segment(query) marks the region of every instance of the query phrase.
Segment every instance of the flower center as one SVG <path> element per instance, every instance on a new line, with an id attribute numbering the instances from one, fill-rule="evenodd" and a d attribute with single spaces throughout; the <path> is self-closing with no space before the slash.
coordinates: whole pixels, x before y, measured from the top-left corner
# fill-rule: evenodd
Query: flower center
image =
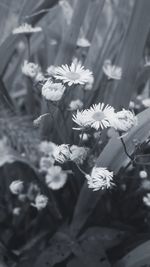
<path id="1" fill-rule="evenodd" d="M 93 119 L 97 121 L 101 121 L 106 117 L 102 111 L 97 111 L 99 112 L 95 112 L 92 117 Z"/>
<path id="2" fill-rule="evenodd" d="M 67 78 L 69 78 L 71 80 L 76 80 L 80 78 L 80 74 L 76 72 L 67 72 L 66 74 Z"/>

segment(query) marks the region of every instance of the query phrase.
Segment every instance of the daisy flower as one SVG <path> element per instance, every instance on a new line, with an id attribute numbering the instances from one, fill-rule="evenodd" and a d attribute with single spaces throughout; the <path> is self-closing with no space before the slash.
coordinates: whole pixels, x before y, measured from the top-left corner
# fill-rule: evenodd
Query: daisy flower
<path id="1" fill-rule="evenodd" d="M 48 100 L 55 101 L 59 101 L 62 97 L 66 88 L 60 83 L 53 83 L 49 78 L 43 86 L 42 89 L 42 95 Z"/>
<path id="2" fill-rule="evenodd" d="M 37 32 L 41 32 L 42 30 L 42 28 L 40 27 L 33 27 L 29 24 L 28 23 L 24 23 L 18 27 L 14 29 L 12 33 L 15 34 L 29 34 Z"/>
<path id="3" fill-rule="evenodd" d="M 82 38 L 78 38 L 77 42 L 77 46 L 80 47 L 86 48 L 91 46 L 90 42 L 85 38 L 83 36 Z"/>
<path id="4" fill-rule="evenodd" d="M 65 161 L 69 160 L 70 156 L 70 152 L 69 145 L 65 144 L 61 144 L 63 145 L 56 146 L 53 152 L 53 156 L 56 161 L 60 163 L 64 163 Z"/>
<path id="5" fill-rule="evenodd" d="M 78 164 L 83 164 L 83 163 L 87 156 L 89 149 L 87 148 L 74 145 L 73 144 L 70 148 L 70 153 L 71 151 L 70 156 L 70 160 Z"/>
<path id="6" fill-rule="evenodd" d="M 104 103 L 98 103 L 100 104 L 95 104 L 89 109 L 87 109 L 85 114 L 86 116 L 87 125 L 92 126 L 90 127 L 97 129 L 95 130 L 103 129 L 109 127 L 111 127 L 111 122 L 113 119 L 115 115 L 114 108 L 108 105 L 105 106 Z"/>
<path id="7" fill-rule="evenodd" d="M 68 83 L 69 87 L 70 86 L 74 84 L 80 84 L 82 85 L 86 83 L 90 80 L 93 75 L 92 72 L 87 69 L 84 68 L 84 66 L 82 66 L 80 61 L 78 61 L 75 59 L 69 67 L 66 63 L 66 65 L 62 65 L 61 67 L 55 67 L 55 74 L 54 76 L 55 78 L 63 81 L 63 83 Z"/>
<path id="8" fill-rule="evenodd" d="M 23 65 L 22 66 L 22 73 L 27 76 L 31 78 L 35 78 L 38 74 L 40 71 L 40 67 L 38 66 L 39 65 L 32 62 L 27 62 L 29 61 L 25 60 Z"/>
<path id="9" fill-rule="evenodd" d="M 9 186 L 9 188 L 12 194 L 18 195 L 21 194 L 24 188 L 23 183 L 24 182 L 20 180 L 16 180 L 12 182 Z"/>
<path id="10" fill-rule="evenodd" d="M 94 190 L 92 191 L 97 191 L 101 189 L 106 189 L 110 188 L 114 185 L 113 180 L 113 172 L 108 171 L 106 168 L 96 167 L 95 166 L 92 170 L 91 175 L 87 175 L 85 176 L 87 180 L 88 186 L 90 188 Z"/>
<path id="11" fill-rule="evenodd" d="M 44 195 L 40 194 L 38 195 L 37 195 L 35 199 L 35 203 L 31 203 L 31 205 L 35 207 L 39 210 L 40 210 L 46 207 L 48 202 L 48 198 Z"/>
<path id="12" fill-rule="evenodd" d="M 115 116 L 111 122 L 113 127 L 117 130 L 122 132 L 126 132 L 132 128 L 133 127 L 137 125 L 137 118 L 134 114 L 134 113 L 128 110 L 123 109 L 123 110 L 116 113 Z"/>
<path id="13" fill-rule="evenodd" d="M 46 141 L 42 141 L 39 145 L 39 151 L 41 152 L 46 156 L 52 155 L 52 154 L 57 146 L 55 143 Z"/>
<path id="14" fill-rule="evenodd" d="M 57 190 L 63 187 L 65 184 L 67 180 L 67 173 L 63 171 L 61 167 L 59 166 L 53 166 L 51 167 L 50 167 L 48 171 L 45 180 L 46 178 L 46 183 L 50 189 Z"/>
<path id="15" fill-rule="evenodd" d="M 74 111 L 78 109 L 81 109 L 83 106 L 83 102 L 81 100 L 77 99 L 78 100 L 74 100 L 70 102 L 69 106 L 69 110 Z"/>
<path id="16" fill-rule="evenodd" d="M 81 127 L 77 128 L 72 128 L 76 130 L 81 130 L 87 127 L 88 125 L 87 116 L 87 112 L 86 110 L 82 110 L 82 111 L 77 110 L 77 113 L 75 114 L 73 114 L 72 120 Z"/>
<path id="17" fill-rule="evenodd" d="M 146 196 L 143 197 L 143 201 L 146 206 L 150 207 L 150 193 L 147 193 Z"/>
<path id="18" fill-rule="evenodd" d="M 139 173 L 139 177 L 143 179 L 146 179 L 148 177 L 148 173 L 144 170 L 141 170 Z"/>
<path id="19" fill-rule="evenodd" d="M 147 99 L 143 99 L 142 102 L 143 106 L 147 108 L 150 107 L 150 98 L 145 98 Z"/>
<path id="20" fill-rule="evenodd" d="M 104 63 L 103 68 L 103 70 L 105 74 L 108 78 L 109 79 L 111 79 L 120 80 L 122 76 L 122 71 L 121 67 L 113 65 L 112 65 L 110 60 L 106 60 Z"/>

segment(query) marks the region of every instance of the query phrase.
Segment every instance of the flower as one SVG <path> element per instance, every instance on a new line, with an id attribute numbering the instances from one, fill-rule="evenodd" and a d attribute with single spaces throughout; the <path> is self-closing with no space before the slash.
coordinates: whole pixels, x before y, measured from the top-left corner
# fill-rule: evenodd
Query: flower
<path id="1" fill-rule="evenodd" d="M 146 206 L 150 207 L 150 193 L 147 193 L 146 196 L 143 197 L 143 201 Z"/>
<path id="2" fill-rule="evenodd" d="M 12 182 L 9 186 L 9 188 L 12 194 L 18 195 L 21 194 L 24 188 L 23 183 L 21 180 L 16 180 Z"/>
<path id="3" fill-rule="evenodd" d="M 57 145 L 55 143 L 46 141 L 42 141 L 39 145 L 39 151 L 41 152 L 46 156 L 52 155 L 52 154 L 54 151 Z"/>
<path id="4" fill-rule="evenodd" d="M 38 195 L 37 195 L 35 199 L 35 203 L 31 203 L 31 205 L 35 207 L 39 210 L 40 210 L 46 207 L 48 202 L 48 198 L 44 195 L 40 194 Z"/>
<path id="5" fill-rule="evenodd" d="M 69 145 L 65 144 L 61 144 L 63 145 L 56 146 L 53 152 L 53 155 L 54 159 L 60 163 L 63 163 L 67 160 L 69 160 L 70 154 L 70 152 Z"/>
<path id="6" fill-rule="evenodd" d="M 35 82 L 37 82 L 37 83 L 45 80 L 45 78 L 41 71 L 39 71 L 35 77 Z"/>
<path id="7" fill-rule="evenodd" d="M 93 75 L 91 71 L 84 69 L 84 68 L 81 64 L 81 62 L 74 59 L 71 65 L 69 67 L 67 64 L 60 67 L 56 67 L 55 69 L 55 73 L 54 77 L 57 79 L 61 80 L 65 83 L 68 83 L 69 87 L 70 86 L 74 84 L 80 84 L 82 85 L 86 83 L 90 80 Z"/>
<path id="8" fill-rule="evenodd" d="M 85 85 L 83 89 L 87 91 L 91 90 L 93 87 L 94 82 L 94 78 L 92 75 L 90 80 L 89 78 L 89 80 Z"/>
<path id="9" fill-rule="evenodd" d="M 79 99 L 71 101 L 69 105 L 69 109 L 72 111 L 79 109 L 83 107 L 83 102 L 80 100 Z"/>
<path id="10" fill-rule="evenodd" d="M 145 170 L 141 170 L 139 173 L 140 178 L 145 179 L 149 176 L 148 175 L 146 171 Z"/>
<path id="11" fill-rule="evenodd" d="M 48 100 L 55 101 L 59 101 L 62 97 L 66 88 L 60 83 L 53 83 L 49 78 L 43 86 L 42 89 L 42 95 Z"/>
<path id="12" fill-rule="evenodd" d="M 150 98 L 145 98 L 147 99 L 143 99 L 142 102 L 143 106 L 147 108 L 150 107 Z"/>
<path id="13" fill-rule="evenodd" d="M 87 148 L 74 145 L 73 144 L 70 148 L 70 160 L 73 161 L 78 164 L 83 164 L 83 163 L 87 156 L 89 149 Z"/>
<path id="14" fill-rule="evenodd" d="M 43 156 L 45 157 L 41 157 L 39 167 L 40 167 L 39 171 L 42 172 L 47 172 L 50 166 L 51 167 L 54 163 L 55 161 L 53 157 L 51 156 L 47 157 Z"/>
<path id="15" fill-rule="evenodd" d="M 55 75 L 55 68 L 57 68 L 53 65 L 51 65 L 46 69 L 48 70 L 46 70 L 48 74 L 52 76 Z"/>
<path id="16" fill-rule="evenodd" d="M 90 43 L 86 38 L 82 37 L 83 38 L 78 38 L 77 42 L 77 46 L 80 47 L 87 48 L 85 47 L 89 47 L 92 45 Z"/>
<path id="17" fill-rule="evenodd" d="M 95 166 L 92 170 L 91 175 L 87 175 L 85 176 L 87 180 L 88 186 L 90 188 L 94 190 L 92 191 L 97 191 L 101 189 L 107 189 L 113 186 L 114 185 L 113 180 L 113 172 L 108 171 L 106 168 L 96 167 Z"/>
<path id="18" fill-rule="evenodd" d="M 27 62 L 29 61 L 25 60 L 23 65 L 22 68 L 22 73 L 27 76 L 31 78 L 35 78 L 38 74 L 40 71 L 40 67 L 38 66 L 39 65 L 32 62 Z"/>
<path id="19" fill-rule="evenodd" d="M 67 173 L 63 171 L 61 167 L 59 166 L 54 166 L 50 167 L 47 173 L 46 178 L 46 183 L 50 189 L 57 190 L 63 187 L 65 184 L 67 180 Z"/>
<path id="20" fill-rule="evenodd" d="M 132 127 L 137 125 L 137 118 L 134 114 L 134 113 L 128 110 L 123 109 L 123 110 L 116 113 L 114 118 L 111 121 L 112 126 L 117 130 L 119 131 L 126 132 L 132 128 Z"/>
<path id="21" fill-rule="evenodd" d="M 81 127 L 77 128 L 72 128 L 76 130 L 81 130 L 87 127 L 88 127 L 87 116 L 87 112 L 86 110 L 82 110 L 82 111 L 77 110 L 77 113 L 75 114 L 73 114 L 72 120 Z"/>
<path id="22" fill-rule="evenodd" d="M 19 207 L 15 207 L 12 211 L 13 215 L 18 216 L 19 216 L 21 212 L 21 208 Z"/>
<path id="23" fill-rule="evenodd" d="M 103 67 L 103 70 L 105 74 L 108 78 L 109 79 L 111 79 L 120 80 L 122 76 L 122 71 L 121 67 L 113 65 L 112 65 L 110 60 L 105 60 Z"/>
<path id="24" fill-rule="evenodd" d="M 12 33 L 15 34 L 21 34 L 25 33 L 23 34 L 28 34 L 37 32 L 41 32 L 42 30 L 42 28 L 40 27 L 33 27 L 29 24 L 28 23 L 24 23 L 18 27 L 14 29 Z"/>
<path id="25" fill-rule="evenodd" d="M 114 108 L 108 105 L 104 106 L 104 103 L 98 103 L 100 104 L 95 104 L 89 109 L 87 109 L 85 114 L 87 123 L 90 127 L 95 128 L 97 130 L 106 128 L 111 126 L 111 122 L 113 119 L 115 114 L 114 109 Z"/>

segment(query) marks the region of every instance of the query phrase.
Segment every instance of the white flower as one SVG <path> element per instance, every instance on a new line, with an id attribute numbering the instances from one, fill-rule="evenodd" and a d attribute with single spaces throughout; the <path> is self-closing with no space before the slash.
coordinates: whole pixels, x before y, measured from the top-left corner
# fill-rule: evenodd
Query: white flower
<path id="1" fill-rule="evenodd" d="M 29 61 L 25 60 L 23 65 L 22 68 L 22 73 L 27 76 L 31 78 L 35 78 L 38 74 L 40 71 L 40 67 L 38 66 L 39 65 L 32 62 L 27 62 Z"/>
<path id="2" fill-rule="evenodd" d="M 67 173 L 63 171 L 61 167 L 59 166 L 54 166 L 50 167 L 47 173 L 46 178 L 46 183 L 50 189 L 57 190 L 63 187 L 65 184 L 67 180 Z"/>
<path id="3" fill-rule="evenodd" d="M 110 60 L 107 60 L 104 62 L 103 69 L 104 72 L 108 78 L 109 79 L 111 79 L 120 80 L 122 76 L 122 71 L 121 67 L 113 65 L 112 65 Z"/>
<path id="4" fill-rule="evenodd" d="M 54 151 L 57 146 L 55 143 L 46 141 L 42 141 L 39 146 L 39 151 L 43 153 L 43 154 L 47 156 L 52 155 Z"/>
<path id="5" fill-rule="evenodd" d="M 88 126 L 87 115 L 87 110 L 84 110 L 80 111 L 78 109 L 76 114 L 73 114 L 72 120 L 81 127 L 77 128 L 72 128 L 76 130 L 81 130 L 87 127 Z"/>
<path id="6" fill-rule="evenodd" d="M 42 95 L 48 100 L 55 101 L 59 101 L 62 97 L 66 88 L 60 83 L 53 83 L 49 78 L 43 86 L 42 89 Z"/>
<path id="7" fill-rule="evenodd" d="M 13 214 L 13 215 L 17 216 L 20 215 L 21 211 L 21 208 L 19 207 L 15 207 L 12 212 Z"/>
<path id="8" fill-rule="evenodd" d="M 143 99 L 142 102 L 143 106 L 147 108 L 150 107 L 150 98 L 145 98 L 147 99 Z"/>
<path id="9" fill-rule="evenodd" d="M 145 170 L 141 170 L 139 173 L 140 178 L 145 179 L 149 176 L 148 175 L 146 171 Z"/>
<path id="10" fill-rule="evenodd" d="M 92 45 L 90 43 L 86 38 L 82 37 L 83 38 L 78 38 L 77 42 L 77 46 L 80 47 L 87 48 L 85 47 L 89 47 Z"/>
<path id="11" fill-rule="evenodd" d="M 35 199 L 35 203 L 31 203 L 31 205 L 35 207 L 39 210 L 40 210 L 46 207 L 48 202 L 48 198 L 44 195 L 40 194 L 38 195 L 37 195 Z"/>
<path id="12" fill-rule="evenodd" d="M 113 186 L 114 185 L 113 180 L 113 172 L 108 171 L 106 168 L 96 167 L 95 166 L 92 170 L 91 175 L 86 175 L 86 177 L 89 189 L 90 188 L 94 190 L 92 191 L 97 191 L 101 189 L 107 189 Z"/>
<path id="13" fill-rule="evenodd" d="M 111 127 L 111 122 L 113 119 L 115 115 L 114 110 L 114 108 L 108 105 L 105 106 L 104 103 L 94 104 L 90 109 L 87 109 L 85 113 L 86 117 L 87 125 L 89 125 L 91 127 L 97 129 L 95 130 L 103 129 L 109 127 Z"/>
<path id="14" fill-rule="evenodd" d="M 17 195 L 21 194 L 24 188 L 23 183 L 21 180 L 16 180 L 12 182 L 9 186 L 9 188 L 11 192 L 12 193 L 16 195 Z"/>
<path id="15" fill-rule="evenodd" d="M 33 27 L 29 24 L 28 23 L 24 23 L 18 27 L 14 29 L 12 33 L 15 34 L 23 34 L 21 33 L 27 34 L 31 33 L 40 32 L 42 31 L 42 28 L 40 27 Z"/>
<path id="16" fill-rule="evenodd" d="M 55 161 L 53 157 L 51 156 L 52 157 L 48 156 L 50 157 L 41 157 L 39 167 L 40 167 L 39 171 L 42 172 L 47 172 L 49 168 L 53 165 Z"/>
<path id="17" fill-rule="evenodd" d="M 53 65 L 51 65 L 46 69 L 48 70 L 46 70 L 48 74 L 52 76 L 55 75 L 55 68 L 57 68 Z"/>
<path id="18" fill-rule="evenodd" d="M 66 65 L 62 65 L 61 67 L 56 67 L 55 69 L 55 73 L 54 77 L 57 79 L 61 80 L 65 83 L 68 83 L 69 87 L 70 86 L 74 84 L 80 84 L 82 85 L 86 83 L 90 80 L 93 75 L 91 71 L 84 69 L 84 67 L 82 66 L 80 61 L 78 61 L 75 59 L 69 67 L 66 63 Z"/>
<path id="19" fill-rule="evenodd" d="M 35 77 L 35 82 L 40 82 L 45 80 L 45 78 L 43 74 L 41 73 L 43 72 L 38 72 L 36 76 Z"/>
<path id="20" fill-rule="evenodd" d="M 89 80 L 85 85 L 83 89 L 87 91 L 88 91 L 92 90 L 94 82 L 94 78 L 92 75 L 90 80 L 89 78 Z"/>
<path id="21" fill-rule="evenodd" d="M 70 160 L 73 161 L 78 164 L 83 164 L 83 163 L 87 156 L 89 149 L 87 148 L 74 145 L 73 144 L 70 148 L 70 153 L 71 151 L 70 156 Z"/>
<path id="22" fill-rule="evenodd" d="M 69 109 L 72 111 L 79 109 L 83 107 L 83 102 L 80 100 L 79 99 L 71 101 L 69 105 Z"/>
<path id="23" fill-rule="evenodd" d="M 122 111 L 117 112 L 115 116 L 112 120 L 111 122 L 113 127 L 117 130 L 119 131 L 126 132 L 132 128 L 132 127 L 137 125 L 137 118 L 131 111 L 123 109 Z"/>
<path id="24" fill-rule="evenodd" d="M 64 163 L 65 161 L 69 160 L 70 156 L 70 152 L 69 145 L 65 144 L 61 144 L 63 145 L 56 146 L 53 152 L 53 156 L 56 161 L 60 163 Z"/>
<path id="25" fill-rule="evenodd" d="M 150 207 L 150 193 L 147 193 L 146 196 L 143 197 L 143 201 L 146 206 Z"/>

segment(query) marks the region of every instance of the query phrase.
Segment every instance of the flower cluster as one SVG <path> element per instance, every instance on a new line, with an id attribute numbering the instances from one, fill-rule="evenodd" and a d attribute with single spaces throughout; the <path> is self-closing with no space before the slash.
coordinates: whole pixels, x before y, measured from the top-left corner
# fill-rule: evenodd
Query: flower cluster
<path id="1" fill-rule="evenodd" d="M 119 112 L 115 112 L 114 108 L 108 105 L 105 106 L 104 103 L 100 103 L 94 105 L 88 109 L 84 110 L 81 111 L 77 110 L 77 113 L 73 115 L 73 121 L 81 127 L 77 128 L 78 130 L 82 130 L 85 128 L 90 127 L 95 129 L 96 130 L 102 129 L 110 127 L 114 127 L 117 130 L 122 132 L 126 132 L 132 127 L 137 125 L 137 119 L 133 113 L 131 111 L 123 109 L 123 110 Z"/>

